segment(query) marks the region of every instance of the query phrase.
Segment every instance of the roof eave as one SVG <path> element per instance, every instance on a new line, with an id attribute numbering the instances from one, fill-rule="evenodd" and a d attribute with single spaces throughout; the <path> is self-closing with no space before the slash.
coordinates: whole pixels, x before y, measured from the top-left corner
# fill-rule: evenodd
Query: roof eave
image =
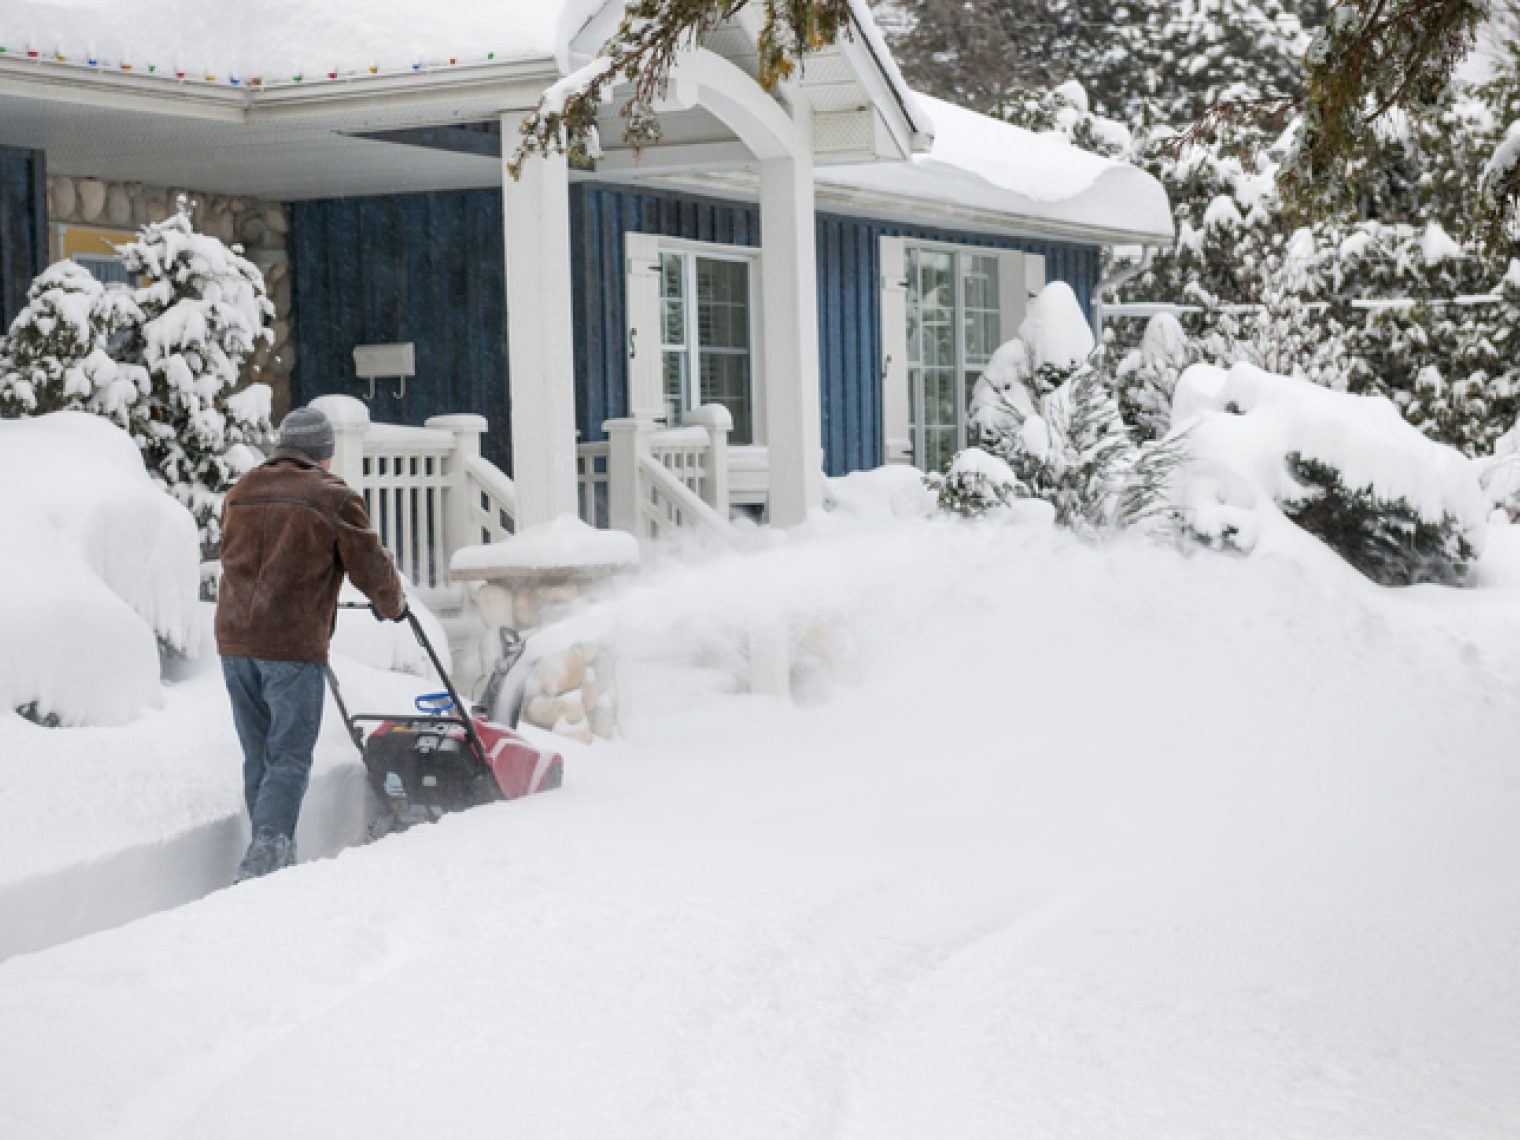
<path id="1" fill-rule="evenodd" d="M 548 58 L 531 58 L 332 79 L 288 80 L 254 86 L 224 86 L 205 81 L 91 68 L 56 61 L 0 57 L 0 93 L 21 97 L 158 114 L 238 122 L 254 119 L 340 112 L 345 108 L 369 110 L 404 99 L 414 110 L 421 102 L 457 106 L 460 97 L 474 97 L 498 111 L 534 107 L 545 86 L 560 74 L 557 62 Z"/>
<path id="2" fill-rule="evenodd" d="M 941 200 L 884 193 L 819 181 L 816 197 L 820 209 L 916 225 L 960 226 L 976 232 L 1001 236 L 1064 240 L 1085 244 L 1167 247 L 1174 243 L 1174 232 L 1142 231 L 1056 218 L 1043 218 L 946 202 Z"/>

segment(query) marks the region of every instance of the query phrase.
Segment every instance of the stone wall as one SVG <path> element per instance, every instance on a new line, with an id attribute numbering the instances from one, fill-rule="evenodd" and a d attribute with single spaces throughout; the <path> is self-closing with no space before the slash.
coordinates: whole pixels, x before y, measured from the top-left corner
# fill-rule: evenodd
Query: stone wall
<path id="1" fill-rule="evenodd" d="M 273 344 L 263 344 L 244 365 L 243 382 L 261 381 L 270 385 L 274 393 L 274 416 L 277 423 L 291 405 L 291 376 L 295 362 L 290 279 L 287 252 L 288 213 L 282 204 L 253 198 L 205 193 L 187 188 L 154 187 L 146 184 L 52 175 L 48 179 L 48 223 L 131 229 L 167 218 L 181 194 L 192 202 L 192 218 L 197 229 L 229 244 L 240 243 L 244 253 L 263 272 L 268 293 L 275 307 Z"/>

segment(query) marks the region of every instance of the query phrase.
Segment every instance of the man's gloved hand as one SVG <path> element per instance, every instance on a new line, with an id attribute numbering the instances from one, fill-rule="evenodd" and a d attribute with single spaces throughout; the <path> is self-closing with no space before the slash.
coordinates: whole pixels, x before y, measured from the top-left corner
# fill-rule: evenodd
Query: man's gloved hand
<path id="1" fill-rule="evenodd" d="M 398 623 L 404 622 L 407 618 L 409 613 L 409 607 L 404 603 L 400 612 L 393 617 L 387 617 L 380 612 L 378 608 L 374 603 L 370 603 L 369 607 L 373 616 L 378 621 L 392 621 Z"/>

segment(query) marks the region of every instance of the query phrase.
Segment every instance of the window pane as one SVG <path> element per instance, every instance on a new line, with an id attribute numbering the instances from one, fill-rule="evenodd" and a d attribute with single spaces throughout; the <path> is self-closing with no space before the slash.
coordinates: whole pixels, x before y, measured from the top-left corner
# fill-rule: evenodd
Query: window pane
<path id="1" fill-rule="evenodd" d="M 117 257 L 111 256 L 88 254 L 75 254 L 73 260 L 82 266 L 98 281 L 105 283 L 116 283 L 132 285 L 136 283 Z"/>
<path id="2" fill-rule="evenodd" d="M 687 404 L 686 394 L 688 389 L 688 355 L 683 351 L 666 351 L 663 356 L 664 393 L 666 410 L 666 423 L 675 427 L 681 423 Z"/>
<path id="3" fill-rule="evenodd" d="M 680 254 L 662 253 L 660 259 L 661 269 L 662 339 L 665 346 L 684 346 L 686 339 L 685 291 L 684 259 Z"/>
<path id="4" fill-rule="evenodd" d="M 734 427 L 730 437 L 735 444 L 747 444 L 753 442 L 750 392 L 751 388 L 750 359 L 748 353 L 703 351 L 700 357 L 700 403 L 722 403 L 732 415 Z"/>
<path id="5" fill-rule="evenodd" d="M 924 307 L 942 310 L 947 314 L 952 314 L 955 302 L 953 286 L 954 258 L 949 252 L 920 250 L 918 261 L 920 272 L 919 290 Z"/>
<path id="6" fill-rule="evenodd" d="M 936 429 L 925 430 L 925 446 L 924 469 L 928 471 L 943 471 L 948 467 L 956 451 L 956 434 L 954 429 Z"/>
<path id="7" fill-rule="evenodd" d="M 1001 343 L 1000 328 L 998 263 L 995 255 L 963 255 L 962 300 L 962 316 L 964 365 L 985 364 Z"/>
<path id="8" fill-rule="evenodd" d="M 704 348 L 747 349 L 749 345 L 748 263 L 742 262 L 715 260 L 697 258 L 698 327 L 698 344 Z"/>

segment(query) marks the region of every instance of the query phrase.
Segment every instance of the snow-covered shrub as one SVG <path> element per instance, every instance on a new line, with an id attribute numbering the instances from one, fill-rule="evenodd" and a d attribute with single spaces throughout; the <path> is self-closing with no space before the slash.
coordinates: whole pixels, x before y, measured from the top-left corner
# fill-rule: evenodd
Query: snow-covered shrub
<path id="1" fill-rule="evenodd" d="M 1171 428 L 1171 402 L 1177 379 L 1185 368 L 1196 361 L 1196 352 L 1178 319 L 1172 314 L 1164 312 L 1151 317 L 1147 324 L 1139 346 L 1122 358 L 1115 369 L 1114 384 L 1123 421 L 1144 441 L 1163 438 Z"/>
<path id="2" fill-rule="evenodd" d="M 28 290 L 27 301 L 0 342 L 0 416 L 39 415 L 61 410 L 82 410 L 104 415 L 125 428 L 129 423 L 129 409 L 147 387 L 143 370 L 120 366 L 107 351 L 113 337 L 131 320 L 141 318 L 134 302 L 123 289 L 108 289 L 78 263 L 66 259 L 49 267 L 35 278 Z"/>
<path id="3" fill-rule="evenodd" d="M 199 542 L 191 514 L 156 487 L 129 435 L 99 416 L 67 411 L 26 419 L 0 420 L 0 569 L 0 710 L 24 709 L 36 719 L 71 725 L 124 723 L 159 701 L 160 645 L 188 657 L 198 650 Z"/>
<path id="4" fill-rule="evenodd" d="M 1058 524 L 1088 531 L 1133 524 L 1164 511 L 1166 472 L 1179 459 L 1175 445 L 1137 444 L 1120 416 L 1118 403 L 1104 376 L 1093 365 L 1094 338 L 1071 287 L 1058 281 L 1046 287 L 1032 303 L 1018 338 L 1000 347 L 974 389 L 971 408 L 972 448 L 959 454 L 944 479 L 933 484 L 945 509 L 974 516 L 1018 498 L 1038 498 L 1053 504 Z"/>
<path id="5" fill-rule="evenodd" d="M 1282 504 L 1289 519 L 1330 546 L 1358 570 L 1380 585 L 1407 585 L 1431 582 L 1446 585 L 1460 585 L 1476 557 L 1460 519 L 1445 513 L 1436 521 L 1424 519 L 1406 498 L 1383 498 L 1368 486 L 1348 487 L 1341 473 L 1329 464 L 1294 453 L 1287 456 L 1289 471 L 1302 488 Z"/>
<path id="6" fill-rule="evenodd" d="M 939 507 L 946 512 L 969 517 L 977 517 L 1007 505 L 1020 496 L 1021 481 L 1006 461 L 976 446 L 957 452 L 945 474 L 931 473 L 924 482 L 936 495 Z"/>
<path id="7" fill-rule="evenodd" d="M 1388 399 L 1335 392 L 1299 379 L 1270 374 L 1244 363 L 1227 371 L 1203 364 L 1190 368 L 1178 382 L 1173 415 L 1188 429 L 1189 459 L 1176 478 L 1186 527 L 1203 542 L 1250 552 L 1271 536 L 1284 545 L 1293 542 L 1279 524 L 1298 523 L 1292 533 L 1311 533 L 1372 579 L 1389 585 L 1417 582 L 1459 583 L 1485 543 L 1487 506 L 1472 465 L 1457 451 L 1428 439 L 1404 420 Z"/>
<path id="8" fill-rule="evenodd" d="M 149 393 L 132 407 L 132 430 L 154 474 L 195 515 L 206 548 L 219 544 L 219 511 L 224 493 L 246 466 L 247 447 L 268 435 L 271 391 L 259 383 L 233 395 L 242 360 L 271 335 L 266 324 L 274 314 L 258 268 L 218 239 L 195 232 L 183 198 L 176 213 L 161 222 L 143 227 L 136 241 L 117 248 L 124 267 L 145 282 L 131 294 L 142 316 L 127 326 L 125 341 L 117 351 L 117 360 L 148 372 Z"/>

